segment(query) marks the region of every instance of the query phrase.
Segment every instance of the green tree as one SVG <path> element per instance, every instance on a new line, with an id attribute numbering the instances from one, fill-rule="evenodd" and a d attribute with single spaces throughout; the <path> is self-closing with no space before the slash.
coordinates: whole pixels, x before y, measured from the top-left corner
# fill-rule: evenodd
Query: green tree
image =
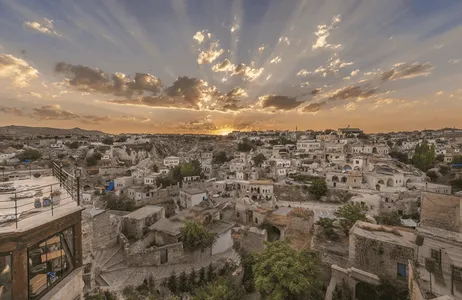
<path id="1" fill-rule="evenodd" d="M 438 174 L 435 171 L 431 170 L 432 171 L 428 171 L 426 174 L 426 176 L 428 176 L 432 182 L 436 182 L 438 178 Z"/>
<path id="2" fill-rule="evenodd" d="M 188 282 L 188 289 L 189 291 L 193 290 L 196 285 L 196 280 L 197 274 L 195 268 L 194 270 L 194 267 L 189 275 Z"/>
<path id="3" fill-rule="evenodd" d="M 449 174 L 450 170 L 450 167 L 445 165 L 440 165 L 439 167 L 439 171 L 442 175 L 446 175 Z"/>
<path id="4" fill-rule="evenodd" d="M 268 243 L 266 249 L 261 253 L 256 254 L 256 262 L 253 269 L 255 278 L 255 285 L 264 299 L 271 300 L 275 300 L 292 299 L 296 300 L 301 299 L 323 299 L 324 295 L 320 287 L 319 274 L 319 270 L 321 262 L 317 254 L 305 250 L 297 251 L 291 247 L 286 241 L 275 241 L 277 242 Z"/>
<path id="5" fill-rule="evenodd" d="M 327 185 L 325 180 L 320 178 L 317 178 L 312 180 L 311 184 L 308 189 L 311 194 L 315 196 L 319 199 L 323 196 L 326 195 L 328 190 Z"/>
<path id="6" fill-rule="evenodd" d="M 186 250 L 191 251 L 200 249 L 202 250 L 213 245 L 215 241 L 215 235 L 207 230 L 203 225 L 196 221 L 186 221 L 183 228 L 181 228 L 180 234 L 181 240 Z"/>
<path id="7" fill-rule="evenodd" d="M 398 213 L 396 212 L 392 212 L 390 213 L 381 213 L 375 217 L 376 220 L 378 224 L 393 226 L 397 226 L 401 225 L 401 219 Z"/>
<path id="8" fill-rule="evenodd" d="M 202 173 L 200 162 L 197 160 L 193 160 L 193 161 L 186 163 L 182 164 L 180 167 L 180 172 L 182 177 L 193 176 L 197 176 L 201 175 L 201 171 Z"/>
<path id="9" fill-rule="evenodd" d="M 158 171 L 159 173 L 159 168 L 155 163 L 152 168 L 153 171 L 157 173 Z"/>
<path id="10" fill-rule="evenodd" d="M 244 288 L 246 292 L 251 293 L 255 291 L 254 276 L 253 267 L 255 266 L 256 260 L 255 255 L 252 253 L 243 253 L 241 256 L 241 261 L 243 270 L 242 285 Z"/>
<path id="11" fill-rule="evenodd" d="M 452 164 L 462 164 L 462 155 L 455 155 L 452 160 Z"/>
<path id="12" fill-rule="evenodd" d="M 257 155 L 252 158 L 252 159 L 254 162 L 256 166 L 260 167 L 265 160 L 268 159 L 261 153 Z"/>
<path id="13" fill-rule="evenodd" d="M 188 279 L 185 271 L 184 271 L 182 272 L 181 272 L 178 278 L 178 287 L 180 292 L 184 292 L 188 291 Z"/>
<path id="14" fill-rule="evenodd" d="M 199 271 L 199 283 L 202 284 L 206 282 L 206 274 L 205 269 L 206 268 L 202 267 L 201 268 Z"/>
<path id="15" fill-rule="evenodd" d="M 440 154 L 436 156 L 435 160 L 439 162 L 444 162 L 444 156 L 445 158 L 444 154 Z"/>
<path id="16" fill-rule="evenodd" d="M 335 241 L 339 239 L 339 235 L 338 234 L 335 230 L 335 224 L 334 226 L 335 219 L 325 218 L 321 217 L 316 223 L 316 225 L 320 226 L 323 230 L 325 237 L 329 240 Z"/>
<path id="17" fill-rule="evenodd" d="M 170 276 L 167 281 L 167 286 L 171 292 L 175 294 L 177 291 L 178 286 L 177 283 L 177 277 L 174 271 L 173 270 Z"/>
<path id="18" fill-rule="evenodd" d="M 27 149 L 20 153 L 21 154 L 16 155 L 16 159 L 17 158 L 21 161 L 29 160 L 34 161 L 40 159 L 42 155 L 40 151 L 33 149 Z"/>
<path id="19" fill-rule="evenodd" d="M 207 281 L 209 281 L 209 282 L 214 280 L 215 279 L 215 275 L 212 263 L 210 263 L 207 268 Z"/>
<path id="20" fill-rule="evenodd" d="M 115 141 L 118 142 L 122 142 L 122 143 L 127 141 L 128 138 L 125 136 L 119 136 L 117 140 Z"/>
<path id="21" fill-rule="evenodd" d="M 390 299 L 399 300 L 407 300 L 409 296 L 409 291 L 407 285 L 403 285 L 402 282 L 395 282 L 388 279 L 381 278 L 380 284 L 375 287 L 377 295 L 377 300 L 386 300 Z"/>
<path id="22" fill-rule="evenodd" d="M 424 141 L 416 146 L 414 154 L 412 158 L 412 164 L 416 167 L 425 172 L 427 171 L 434 166 L 435 162 L 435 147 L 432 145 L 430 145 L 425 141 Z"/>
<path id="23" fill-rule="evenodd" d="M 221 151 L 215 154 L 213 158 L 213 164 L 220 164 L 220 165 L 230 160 L 228 158 L 225 151 Z"/>
<path id="24" fill-rule="evenodd" d="M 358 220 L 362 221 L 366 220 L 366 213 L 368 209 L 365 203 L 359 202 L 350 202 L 338 208 L 337 215 L 340 220 L 340 225 L 346 235 L 348 235 L 351 228 Z"/>
<path id="25" fill-rule="evenodd" d="M 71 144 L 69 144 L 68 148 L 71 149 L 76 149 L 80 146 L 79 145 L 78 141 L 76 141 L 72 142 Z"/>
<path id="26" fill-rule="evenodd" d="M 198 289 L 194 293 L 193 300 L 241 300 L 245 294 L 245 293 L 242 287 L 234 285 L 230 278 L 222 277 L 217 278 L 217 279 Z"/>
<path id="27" fill-rule="evenodd" d="M 237 146 L 239 152 L 248 152 L 252 150 L 253 149 L 253 145 L 252 144 L 248 139 L 244 138 L 243 141 L 238 144 L 238 148 Z"/>
<path id="28" fill-rule="evenodd" d="M 396 159 L 401 162 L 407 164 L 409 161 L 408 155 L 405 153 L 397 151 L 392 151 L 388 154 L 393 158 Z"/>
<path id="29" fill-rule="evenodd" d="M 105 137 L 102 141 L 103 144 L 109 145 L 113 145 L 114 140 L 112 139 L 114 138 L 108 137 L 106 139 Z"/>

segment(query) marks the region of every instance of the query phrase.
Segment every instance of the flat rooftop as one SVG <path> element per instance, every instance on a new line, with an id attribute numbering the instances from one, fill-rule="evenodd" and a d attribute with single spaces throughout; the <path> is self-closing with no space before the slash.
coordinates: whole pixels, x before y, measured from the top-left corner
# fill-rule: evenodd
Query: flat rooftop
<path id="1" fill-rule="evenodd" d="M 386 226 L 380 225 L 359 221 L 350 229 L 350 236 L 354 235 L 363 237 L 368 239 L 381 241 L 387 243 L 398 245 L 414 249 L 416 246 L 414 242 L 415 240 L 415 233 L 411 231 L 400 229 L 390 226 Z"/>
<path id="2" fill-rule="evenodd" d="M 234 225 L 230 223 L 218 220 L 214 220 L 212 224 L 208 227 L 208 230 L 212 233 L 218 234 L 226 231 L 234 227 Z"/>
<path id="3" fill-rule="evenodd" d="M 180 234 L 181 230 L 184 226 L 184 222 L 177 220 L 173 220 L 165 218 L 163 218 L 149 227 L 150 232 L 151 231 L 155 231 L 164 232 L 171 235 L 175 236 L 179 234 Z"/>
<path id="4" fill-rule="evenodd" d="M 152 205 L 148 205 L 143 207 L 142 207 L 124 216 L 124 218 L 135 219 L 140 220 L 157 213 L 163 210 L 164 208 L 160 206 Z"/>
<path id="5" fill-rule="evenodd" d="M 189 188 L 191 189 L 187 189 L 181 190 L 184 192 L 190 195 L 195 195 L 205 193 L 205 191 L 197 188 Z"/>

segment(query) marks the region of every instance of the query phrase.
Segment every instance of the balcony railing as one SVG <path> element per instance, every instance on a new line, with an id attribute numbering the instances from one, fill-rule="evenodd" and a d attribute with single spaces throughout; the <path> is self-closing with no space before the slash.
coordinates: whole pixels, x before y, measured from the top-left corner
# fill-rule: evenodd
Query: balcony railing
<path id="1" fill-rule="evenodd" d="M 14 222 L 17 229 L 18 223 L 23 220 L 34 215 L 49 211 L 53 217 L 55 212 L 58 207 L 62 207 L 71 203 L 80 205 L 79 178 L 70 174 L 57 164 L 53 164 L 53 176 L 58 180 L 46 180 L 47 183 L 38 184 L 33 180 L 29 181 L 27 186 L 22 182 L 6 182 L 0 183 L 0 227 L 9 226 Z"/>

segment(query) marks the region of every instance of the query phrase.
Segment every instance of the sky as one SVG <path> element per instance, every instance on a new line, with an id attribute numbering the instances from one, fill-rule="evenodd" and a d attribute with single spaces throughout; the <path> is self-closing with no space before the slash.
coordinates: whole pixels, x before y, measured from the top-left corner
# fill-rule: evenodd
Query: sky
<path id="1" fill-rule="evenodd" d="M 95 129 L 111 133 L 201 133 L 224 134 L 234 130 L 302 130 L 347 127 L 359 127 L 368 132 L 381 132 L 462 126 L 462 2 L 458 0 L 234 0 L 82 0 L 76 1 L 54 0 L 0 0 L 0 126 L 16 125 Z"/>

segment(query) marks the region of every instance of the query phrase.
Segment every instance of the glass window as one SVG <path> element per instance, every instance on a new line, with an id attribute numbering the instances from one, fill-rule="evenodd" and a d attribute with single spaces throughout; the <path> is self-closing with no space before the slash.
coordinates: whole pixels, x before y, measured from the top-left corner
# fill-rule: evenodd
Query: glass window
<path id="1" fill-rule="evenodd" d="M 397 266 L 397 274 L 398 278 L 406 278 L 407 269 L 405 264 L 398 263 Z"/>
<path id="2" fill-rule="evenodd" d="M 74 269 L 74 252 L 73 229 L 69 228 L 52 236 L 28 249 L 29 271 L 29 299 L 38 299 L 52 287 Z"/>
<path id="3" fill-rule="evenodd" d="M 11 254 L 9 253 L 0 253 L 0 300 L 11 300 L 12 298 L 11 292 L 12 288 L 12 267 Z"/>

